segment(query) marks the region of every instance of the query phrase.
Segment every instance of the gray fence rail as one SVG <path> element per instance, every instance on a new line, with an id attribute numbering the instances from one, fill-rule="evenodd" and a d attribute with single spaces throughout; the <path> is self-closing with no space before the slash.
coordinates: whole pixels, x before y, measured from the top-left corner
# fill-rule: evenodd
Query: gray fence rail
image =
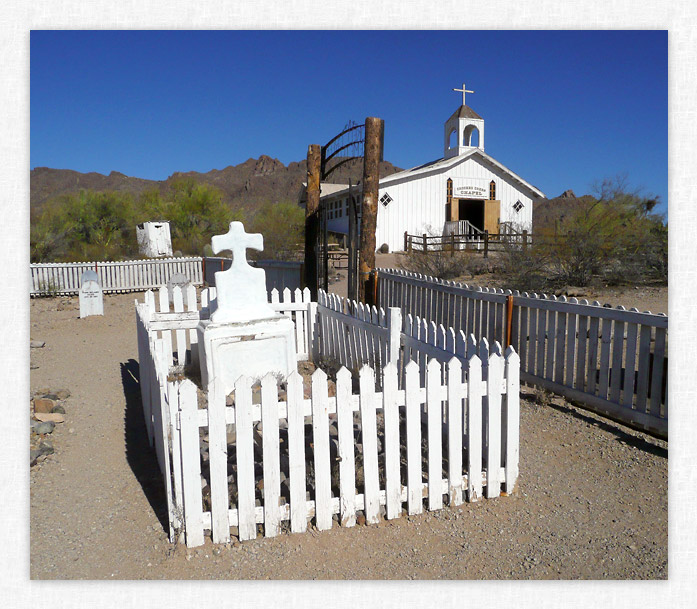
<path id="1" fill-rule="evenodd" d="M 74 294 L 79 292 L 81 275 L 87 270 L 93 270 L 98 274 L 104 293 L 142 291 L 165 285 L 173 273 L 180 273 L 188 277 L 192 284 L 199 285 L 203 282 L 202 257 L 182 257 L 180 258 L 150 259 L 113 262 L 45 263 L 30 264 L 30 294 L 34 296 L 58 294 Z"/>
<path id="2" fill-rule="evenodd" d="M 620 308 L 610 308 L 582 300 L 471 286 L 392 269 L 378 269 L 378 302 L 381 307 L 400 307 L 404 312 L 477 337 L 512 345 L 521 358 L 521 381 L 541 387 L 580 402 L 589 408 L 632 426 L 667 438 L 668 422 L 667 361 L 667 315 Z"/>

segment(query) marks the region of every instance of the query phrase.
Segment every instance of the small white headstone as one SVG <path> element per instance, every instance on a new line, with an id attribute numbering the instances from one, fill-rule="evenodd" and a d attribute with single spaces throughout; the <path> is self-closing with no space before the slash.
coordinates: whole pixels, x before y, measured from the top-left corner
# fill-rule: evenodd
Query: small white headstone
<path id="1" fill-rule="evenodd" d="M 95 315 L 103 315 L 103 293 L 99 277 L 95 271 L 87 270 L 81 276 L 81 285 L 79 294 L 80 318 Z"/>
<path id="2" fill-rule="evenodd" d="M 186 290 L 191 283 L 188 277 L 181 273 L 173 273 L 170 277 L 167 283 L 167 287 L 170 303 L 174 303 L 173 288 L 176 286 L 180 287 L 182 291 L 183 302 L 185 309 L 187 306 L 187 295 Z"/>

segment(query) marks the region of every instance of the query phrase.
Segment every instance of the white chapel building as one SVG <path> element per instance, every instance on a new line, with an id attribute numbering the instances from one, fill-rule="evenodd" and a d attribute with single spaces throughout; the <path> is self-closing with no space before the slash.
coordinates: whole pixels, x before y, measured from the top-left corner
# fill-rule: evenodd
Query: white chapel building
<path id="1" fill-rule="evenodd" d="M 541 191 L 485 152 L 485 120 L 465 104 L 465 93 L 473 93 L 462 86 L 463 102 L 447 120 L 444 127 L 444 153 L 442 158 L 383 178 L 379 183 L 376 247 L 387 244 L 390 252 L 404 250 L 404 234 L 419 235 L 426 233 L 436 235 L 488 230 L 490 234 L 509 230 L 519 231 L 532 229 L 533 202 L 547 197 Z M 346 235 L 348 231 L 348 186 L 323 183 L 321 187 L 321 201 L 328 211 L 328 230 Z M 353 190 L 360 192 L 360 184 Z"/>

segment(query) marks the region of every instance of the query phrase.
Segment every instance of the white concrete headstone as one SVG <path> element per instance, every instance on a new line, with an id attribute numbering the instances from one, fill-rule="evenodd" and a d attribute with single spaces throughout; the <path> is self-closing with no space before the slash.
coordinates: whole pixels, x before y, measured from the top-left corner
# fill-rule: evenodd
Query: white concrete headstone
<path id="1" fill-rule="evenodd" d="M 275 317 L 276 313 L 268 304 L 265 274 L 263 269 L 251 267 L 246 260 L 246 249 L 251 248 L 263 252 L 263 236 L 259 234 L 246 234 L 243 223 L 235 221 L 230 223 L 228 234 L 212 236 L 211 245 L 215 255 L 225 250 L 232 250 L 233 260 L 229 269 L 215 273 L 217 296 L 216 308 L 212 311 L 210 320 L 217 323 L 249 321 Z"/>
<path id="2" fill-rule="evenodd" d="M 191 283 L 188 277 L 181 273 L 173 273 L 167 282 L 167 287 L 170 303 L 174 303 L 173 288 L 176 286 L 180 287 L 182 291 L 183 303 L 185 308 L 188 306 L 187 301 L 187 295 L 186 290 Z"/>
<path id="3" fill-rule="evenodd" d="M 81 285 L 79 295 L 80 318 L 96 315 L 103 315 L 103 293 L 99 277 L 95 271 L 87 270 L 81 276 Z"/>

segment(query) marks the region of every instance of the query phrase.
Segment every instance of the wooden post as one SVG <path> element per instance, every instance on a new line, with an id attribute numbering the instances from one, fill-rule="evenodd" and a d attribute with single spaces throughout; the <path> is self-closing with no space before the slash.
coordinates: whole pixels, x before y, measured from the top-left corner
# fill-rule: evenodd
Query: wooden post
<path id="1" fill-rule="evenodd" d="M 307 177 L 305 221 L 305 243 L 304 260 L 305 284 L 310 290 L 312 300 L 317 301 L 317 264 L 316 249 L 318 233 L 318 212 L 320 196 L 321 145 L 309 145 L 307 156 Z"/>
<path id="2" fill-rule="evenodd" d="M 526 251 L 527 249 L 527 242 L 528 232 L 527 230 L 523 230 L 523 250 Z"/>
<path id="3" fill-rule="evenodd" d="M 489 234 L 488 230 L 484 230 L 484 252 L 483 256 L 484 258 L 488 258 L 489 238 Z"/>
<path id="4" fill-rule="evenodd" d="M 454 257 L 455 247 L 455 236 L 453 232 L 451 235 L 451 257 Z"/>
<path id="5" fill-rule="evenodd" d="M 427 251 L 428 246 L 427 241 L 427 235 L 425 234 L 422 235 L 423 240 L 423 244 L 422 249 L 425 254 Z"/>
<path id="6" fill-rule="evenodd" d="M 359 267 L 360 271 L 359 292 L 359 300 L 365 302 L 370 274 L 375 265 L 377 207 L 379 187 L 379 164 L 382 154 L 384 127 L 384 120 L 369 116 L 365 121 L 365 130 L 362 214 L 361 221 Z"/>
<path id="7" fill-rule="evenodd" d="M 511 341 L 512 324 L 513 308 L 513 295 L 507 295 L 506 326 L 505 345 L 504 349 L 511 345 Z"/>
<path id="8" fill-rule="evenodd" d="M 406 230 L 404 233 L 404 251 L 407 252 L 408 250 L 408 234 Z"/>

